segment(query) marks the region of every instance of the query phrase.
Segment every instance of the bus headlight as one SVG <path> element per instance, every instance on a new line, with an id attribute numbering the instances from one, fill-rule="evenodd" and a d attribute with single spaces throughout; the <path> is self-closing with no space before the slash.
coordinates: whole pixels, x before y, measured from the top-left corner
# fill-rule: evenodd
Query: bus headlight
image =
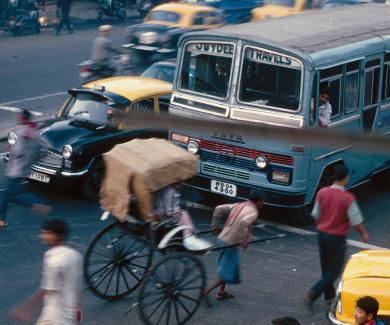
<path id="1" fill-rule="evenodd" d="M 195 141 L 192 140 L 188 142 L 187 146 L 187 150 L 192 153 L 195 154 L 197 154 L 199 151 L 199 144 Z"/>
<path id="2" fill-rule="evenodd" d="M 7 140 L 10 145 L 14 145 L 16 143 L 17 139 L 17 135 L 13 132 L 11 131 L 8 135 L 8 136 Z"/>
<path id="3" fill-rule="evenodd" d="M 290 173 L 286 171 L 276 170 L 275 169 L 272 173 L 272 181 L 285 184 L 289 184 L 290 182 Z"/>
<path id="4" fill-rule="evenodd" d="M 258 156 L 256 159 L 256 166 L 260 169 L 265 169 L 267 167 L 268 163 L 268 161 L 266 157 L 264 156 Z"/>
<path id="5" fill-rule="evenodd" d="M 72 157 L 72 151 L 73 153 L 72 147 L 69 145 L 65 145 L 63 148 L 62 153 L 62 157 L 65 159 L 70 159 L 71 155 Z"/>

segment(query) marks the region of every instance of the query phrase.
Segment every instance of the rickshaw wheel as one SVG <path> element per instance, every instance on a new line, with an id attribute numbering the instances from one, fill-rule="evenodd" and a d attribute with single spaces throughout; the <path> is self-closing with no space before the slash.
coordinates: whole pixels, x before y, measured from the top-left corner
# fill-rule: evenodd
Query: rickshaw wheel
<path id="1" fill-rule="evenodd" d="M 132 293 L 140 284 L 151 266 L 153 250 L 149 242 L 143 239 L 135 232 L 115 224 L 110 224 L 99 233 L 90 244 L 85 255 L 84 262 L 84 278 L 90 290 L 96 295 L 106 300 L 118 300 Z"/>
<path id="2" fill-rule="evenodd" d="M 146 324 L 154 325 L 163 324 L 184 324 L 194 315 L 202 300 L 206 284 L 206 276 L 204 268 L 200 260 L 196 257 L 188 253 L 177 253 L 175 254 L 166 256 L 159 261 L 146 276 L 140 288 L 138 306 L 141 320 Z"/>

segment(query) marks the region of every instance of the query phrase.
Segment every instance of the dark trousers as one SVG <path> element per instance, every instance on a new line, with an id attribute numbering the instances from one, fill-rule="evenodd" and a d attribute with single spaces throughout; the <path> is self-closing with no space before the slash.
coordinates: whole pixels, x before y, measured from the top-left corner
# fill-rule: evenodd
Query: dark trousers
<path id="1" fill-rule="evenodd" d="M 8 208 L 9 203 L 15 203 L 21 205 L 30 207 L 37 203 L 38 203 L 38 199 L 32 194 L 27 192 L 27 185 L 24 181 L 26 180 L 22 178 L 11 178 L 7 177 L 2 192 L 0 192 L 0 220 L 6 220 L 6 215 Z"/>
<path id="2" fill-rule="evenodd" d="M 323 292 L 326 300 L 332 300 L 335 296 L 334 282 L 341 272 L 344 264 L 346 249 L 346 240 L 344 236 L 335 236 L 323 233 L 318 233 L 318 239 L 319 249 L 322 277 L 311 289 L 312 295 L 311 297 L 313 301 L 319 297 Z"/>
<path id="3" fill-rule="evenodd" d="M 64 7 L 66 8 L 61 7 L 61 18 L 56 30 L 57 33 L 59 33 L 65 25 L 68 30 L 68 31 L 72 31 L 73 29 L 71 25 L 70 24 L 69 18 L 70 8 Z"/>

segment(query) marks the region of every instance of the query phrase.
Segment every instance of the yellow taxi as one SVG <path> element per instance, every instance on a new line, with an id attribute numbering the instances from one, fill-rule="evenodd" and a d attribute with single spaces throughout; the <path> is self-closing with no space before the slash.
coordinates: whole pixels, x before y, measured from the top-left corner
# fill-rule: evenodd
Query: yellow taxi
<path id="1" fill-rule="evenodd" d="M 337 296 L 329 313 L 329 318 L 332 324 L 341 325 L 355 324 L 354 319 L 355 304 L 358 299 L 364 296 L 371 296 L 377 299 L 379 303 L 379 307 L 378 318 L 386 324 L 390 324 L 390 250 L 365 250 L 351 256 L 346 266 L 337 290 Z"/>
<path id="2" fill-rule="evenodd" d="M 94 200 L 98 198 L 101 178 L 104 170 L 102 155 L 117 144 L 129 141 L 135 138 L 167 137 L 167 131 L 148 128 L 139 123 L 123 122 L 117 121 L 115 117 L 121 114 L 129 112 L 162 113 L 167 112 L 172 90 L 171 83 L 156 79 L 141 77 L 120 76 L 93 81 L 80 87 L 69 90 L 69 95 L 56 117 L 42 122 L 39 127 L 40 141 L 42 145 L 36 158 L 31 167 L 29 178 L 36 181 L 44 183 L 69 182 L 79 182 L 81 192 L 89 199 Z M 11 132 L 9 136 L 9 143 L 17 141 Z"/>
<path id="3" fill-rule="evenodd" d="M 145 18 L 144 22 L 140 24 L 134 25 L 128 27 L 126 36 L 129 43 L 124 45 L 125 48 L 161 53 L 176 52 L 177 43 L 180 37 L 187 32 L 192 31 L 210 29 L 219 27 L 223 25 L 223 12 L 220 10 L 211 6 L 187 3 L 167 3 L 154 7 Z"/>
<path id="4" fill-rule="evenodd" d="M 252 21 L 261 20 L 269 18 L 273 18 L 287 16 L 293 14 L 299 13 L 306 9 L 312 9 L 312 0 L 266 0 L 264 6 L 256 8 L 252 10 Z"/>

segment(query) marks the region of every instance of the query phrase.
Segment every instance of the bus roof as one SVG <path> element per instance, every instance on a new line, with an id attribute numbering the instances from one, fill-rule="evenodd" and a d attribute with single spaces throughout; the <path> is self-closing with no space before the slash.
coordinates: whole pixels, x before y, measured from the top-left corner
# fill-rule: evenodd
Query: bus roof
<path id="1" fill-rule="evenodd" d="M 344 7 L 332 10 L 310 11 L 299 14 L 284 17 L 249 23 L 236 25 L 230 25 L 211 31 L 207 32 L 207 35 L 214 36 L 223 36 L 234 37 L 272 45 L 290 50 L 290 51 L 303 53 L 311 56 L 315 53 L 339 47 L 347 46 L 354 43 L 371 40 L 376 38 L 382 47 L 385 40 L 390 43 L 390 34 L 390 5 L 380 4 L 364 4 Z"/>

